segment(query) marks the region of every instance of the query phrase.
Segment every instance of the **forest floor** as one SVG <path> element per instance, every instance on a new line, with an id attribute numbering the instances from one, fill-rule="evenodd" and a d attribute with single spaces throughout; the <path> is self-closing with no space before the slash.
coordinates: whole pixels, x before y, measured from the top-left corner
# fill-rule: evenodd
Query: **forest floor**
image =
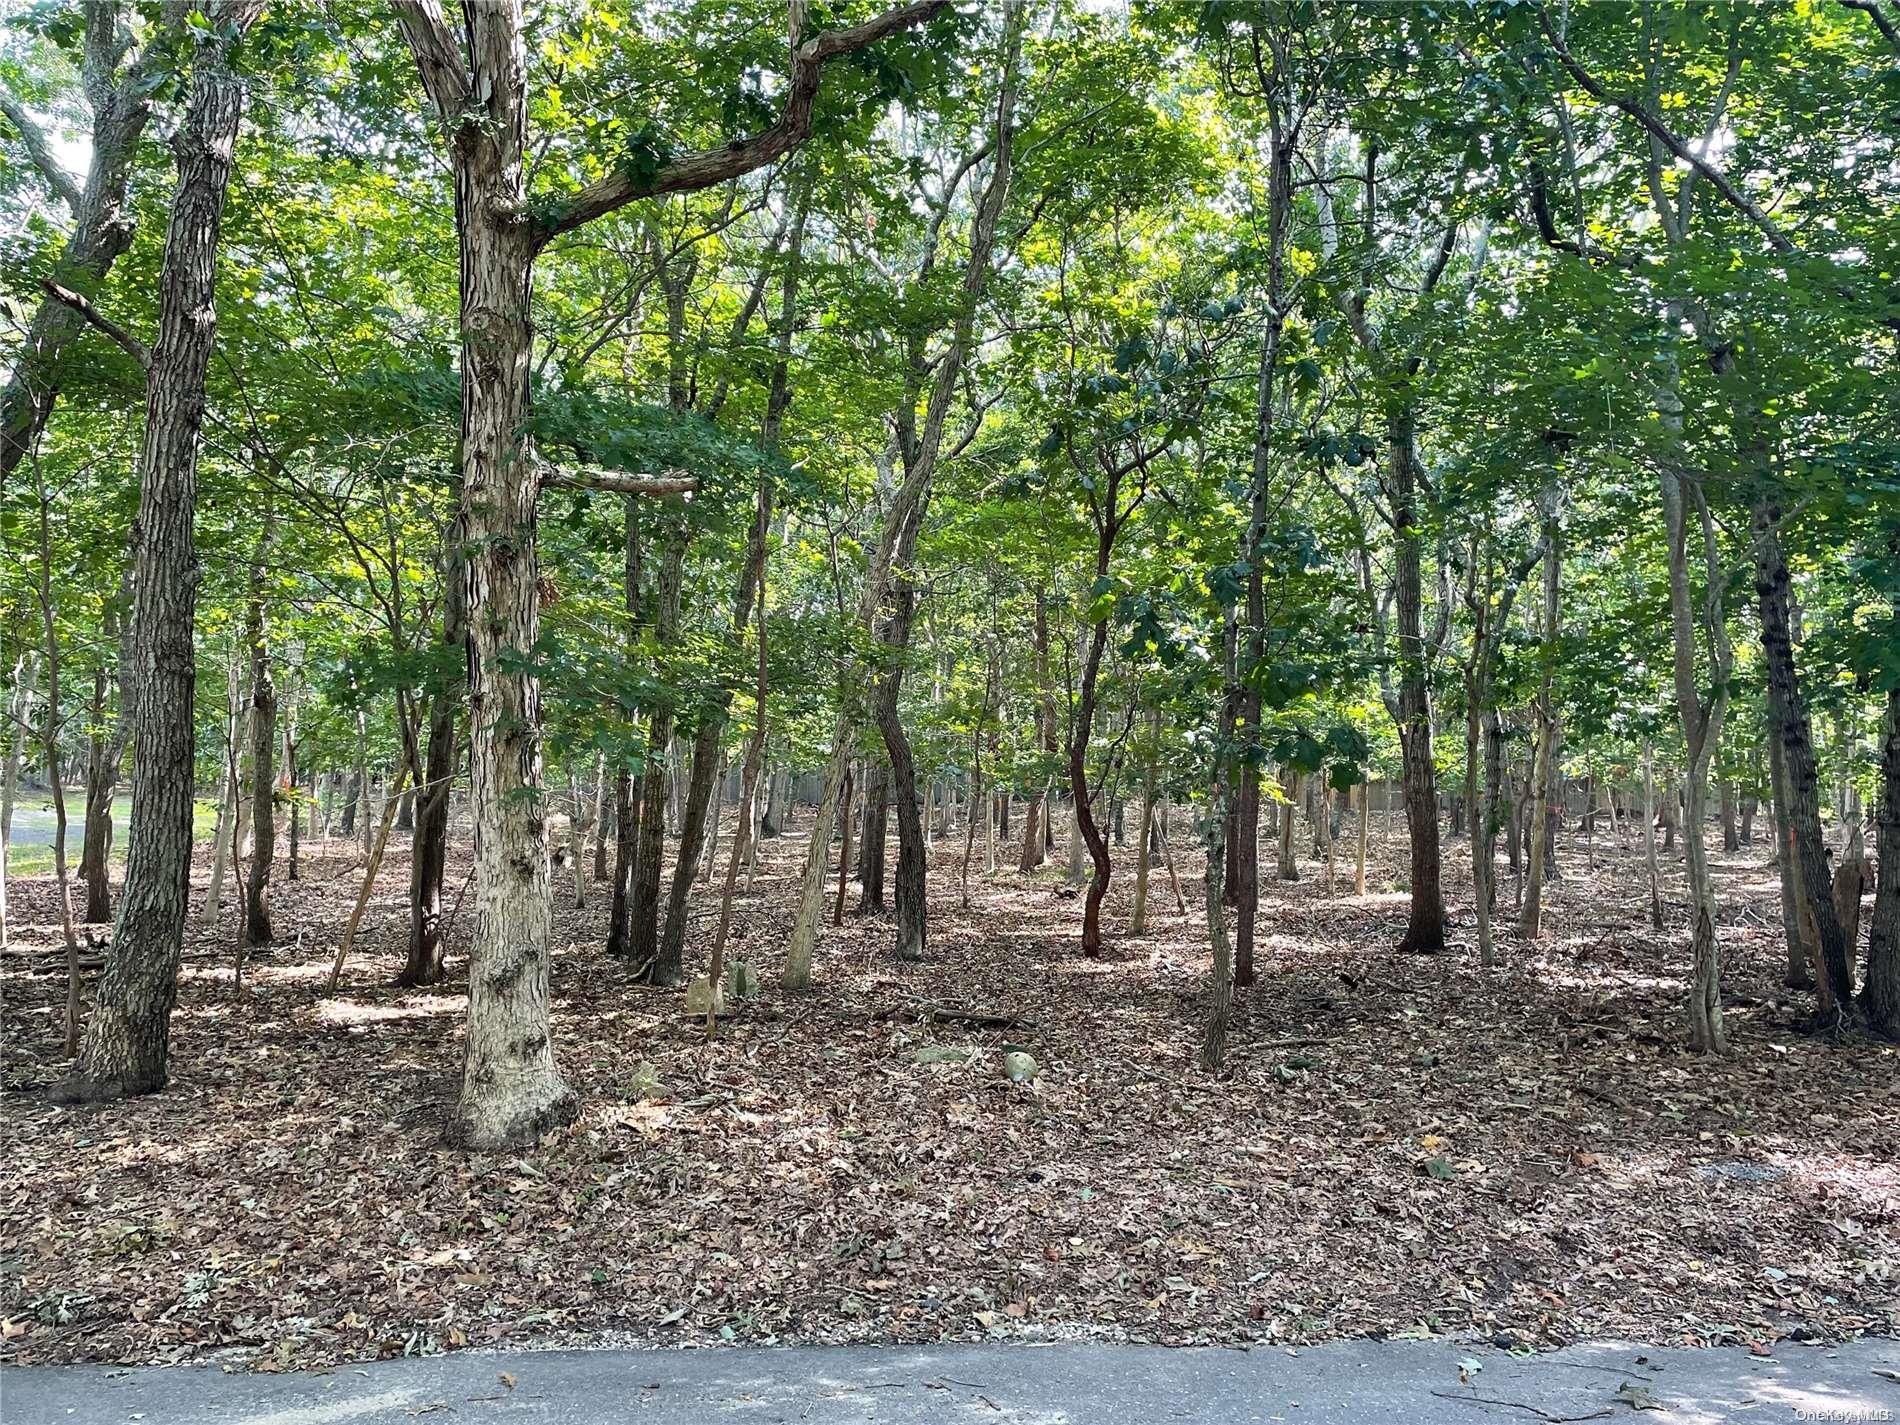
<path id="1" fill-rule="evenodd" d="M 1346 863 L 1331 897 L 1313 861 L 1299 884 L 1264 883 L 1259 984 L 1238 995 L 1225 1075 L 1195 1070 L 1206 970 L 1203 926 L 1156 877 L 1148 935 L 1113 934 L 1100 962 L 1075 953 L 1080 906 L 1059 871 L 970 875 L 970 909 L 959 907 L 960 834 L 934 848 L 929 960 L 895 963 L 887 918 L 850 915 L 821 942 L 816 989 L 793 998 L 775 989 L 803 836 L 771 840 L 735 926 L 767 989 L 706 1040 L 675 992 L 645 990 L 603 952 L 604 887 L 578 912 L 560 873 L 552 992 L 559 1060 L 585 1102 L 579 1121 L 530 1154 L 465 1158 L 436 1146 L 458 1067 L 463 988 L 391 989 L 405 933 L 406 858 L 392 856 L 338 993 L 323 988 L 361 870 L 341 844 L 306 846 L 304 880 L 276 888 L 278 922 L 297 938 L 252 964 L 235 998 L 226 932 L 188 945 L 166 1093 L 94 1110 L 53 1107 L 40 1090 L 59 1073 L 63 979 L 50 877 L 15 884 L 16 948 L 0 962 L 6 1158 L 0 1168 L 0 1360 L 164 1362 L 206 1357 L 273 1370 L 474 1345 L 1106 1339 L 1180 1344 L 1438 1336 L 1531 1346 L 1610 1338 L 1685 1345 L 1900 1335 L 1900 1049 L 1809 1037 L 1804 997 L 1781 990 L 1776 881 L 1759 846 L 1719 860 L 1732 1059 L 1701 1061 L 1682 1050 L 1686 923 L 1649 931 L 1640 850 L 1567 843 L 1541 941 L 1503 940 L 1506 968 L 1481 976 L 1471 946 L 1463 843 L 1449 843 L 1457 949 L 1441 958 L 1398 957 L 1403 841 L 1374 829 L 1372 895 L 1354 898 Z M 919 1001 L 1019 1014 L 1034 1023 L 998 1032 L 922 1022 Z M 997 1066 L 1005 1041 L 1029 1048 L 1042 1068 L 1032 1084 L 1011 1084 Z M 703 961 L 718 897 L 700 894 L 689 957 Z M 1133 852 L 1110 891 L 1108 927 L 1127 923 Z M 931 1045 L 975 1047 L 969 1062 L 917 1063 Z M 472 905 L 450 932 L 459 978 Z M 1180 856 L 1191 907 L 1199 859 Z"/>

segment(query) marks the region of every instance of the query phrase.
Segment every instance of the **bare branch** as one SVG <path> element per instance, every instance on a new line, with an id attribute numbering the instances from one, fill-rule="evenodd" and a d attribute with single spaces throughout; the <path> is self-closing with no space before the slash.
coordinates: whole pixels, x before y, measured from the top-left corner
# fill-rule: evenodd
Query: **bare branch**
<path id="1" fill-rule="evenodd" d="M 151 364 L 150 350 L 125 328 L 100 313 L 86 297 L 47 278 L 41 282 L 42 289 L 48 296 L 73 309 L 87 322 L 122 348 L 145 370 L 149 371 Z"/>

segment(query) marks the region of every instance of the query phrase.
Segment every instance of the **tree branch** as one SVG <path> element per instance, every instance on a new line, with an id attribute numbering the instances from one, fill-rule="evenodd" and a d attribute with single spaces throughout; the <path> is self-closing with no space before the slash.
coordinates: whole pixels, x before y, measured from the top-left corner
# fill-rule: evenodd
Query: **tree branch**
<path id="1" fill-rule="evenodd" d="M 424 88 L 443 122 L 449 125 L 468 106 L 470 81 L 459 43 L 446 24 L 437 0 L 394 0 L 397 17 L 415 59 Z"/>
<path id="2" fill-rule="evenodd" d="M 150 350 L 125 328 L 103 315 L 82 295 L 47 278 L 41 282 L 42 290 L 50 297 L 74 310 L 91 325 L 118 345 L 137 362 L 142 370 L 149 371 L 151 364 Z"/>
<path id="3" fill-rule="evenodd" d="M 637 199 L 677 192 L 696 191 L 744 175 L 789 153 L 808 137 L 823 68 L 830 59 L 862 49 L 886 37 L 924 22 L 946 6 L 950 0 L 912 0 L 868 21 L 845 29 L 824 31 L 796 47 L 784 106 L 776 122 L 754 136 L 681 156 L 644 177 L 620 171 L 582 189 L 537 223 L 537 245 L 580 227 Z M 403 0 L 404 13 L 427 6 L 432 9 L 435 0 Z"/>
<path id="4" fill-rule="evenodd" d="M 1882 10 L 1876 0 L 1839 0 L 1844 8 L 1866 13 L 1896 51 L 1900 53 L 1900 28 L 1896 27 L 1894 20 Z"/>
<path id="5" fill-rule="evenodd" d="M 61 166 L 54 157 L 46 133 L 10 94 L 0 89 L 0 110 L 19 132 L 29 158 L 68 208 L 76 211 L 82 199 L 79 182 Z"/>
<path id="6" fill-rule="evenodd" d="M 700 488 L 699 478 L 680 474 L 653 475 L 590 469 L 560 470 L 544 466 L 540 476 L 541 487 L 577 489 L 637 496 L 657 496 L 691 492 Z"/>
<path id="7" fill-rule="evenodd" d="M 1632 119 L 1677 159 L 1688 164 L 1706 179 L 1732 208 L 1747 218 L 1779 253 L 1795 255 L 1799 248 L 1767 213 L 1734 186 L 1722 170 L 1707 161 L 1640 102 L 1610 92 L 1575 59 L 1562 37 L 1553 29 L 1548 12 L 1540 11 L 1540 19 L 1547 39 L 1558 58 L 1581 87 L 1594 98 L 1613 107 Z"/>

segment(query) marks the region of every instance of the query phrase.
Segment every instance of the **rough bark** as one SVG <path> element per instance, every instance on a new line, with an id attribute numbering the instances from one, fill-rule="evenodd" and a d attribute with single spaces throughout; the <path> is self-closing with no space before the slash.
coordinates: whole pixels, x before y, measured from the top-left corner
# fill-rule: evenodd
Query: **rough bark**
<path id="1" fill-rule="evenodd" d="M 1874 901 L 1870 917 L 1867 973 L 1861 995 L 1861 1007 L 1871 1027 L 1890 1038 L 1900 1039 L 1900 686 L 1887 691 L 1879 760 L 1880 796 L 1877 814 L 1878 857 Z"/>
<path id="2" fill-rule="evenodd" d="M 1772 731 L 1781 751 L 1786 792 L 1789 839 L 1782 844 L 1782 855 L 1795 857 L 1805 902 L 1801 910 L 1813 919 L 1820 952 L 1817 989 L 1822 1015 L 1835 1016 L 1850 1009 L 1854 986 L 1845 940 L 1831 900 L 1831 880 L 1820 823 L 1818 776 L 1810 722 L 1793 655 L 1790 578 L 1779 536 L 1780 508 L 1773 498 L 1758 499 L 1754 514 L 1754 546 L 1756 589 Z"/>
<path id="3" fill-rule="evenodd" d="M 1418 529 L 1419 474 L 1414 412 L 1403 402 L 1388 418 L 1387 437 L 1392 518 L 1396 545 L 1395 607 L 1399 647 L 1398 728 L 1401 745 L 1403 797 L 1410 840 L 1410 902 L 1407 927 L 1398 947 L 1402 953 L 1437 953 L 1445 950 L 1445 914 L 1442 896 L 1436 777 L 1433 755 L 1429 673 L 1423 620 L 1422 545 Z"/>
<path id="4" fill-rule="evenodd" d="M 471 6 L 464 11 L 466 59 L 431 0 L 411 0 L 398 8 L 403 27 L 447 137 L 454 182 L 461 280 L 462 402 L 460 430 L 461 526 L 466 542 L 467 657 L 470 718 L 470 801 L 475 830 L 475 909 L 462 1083 L 443 1135 L 450 1145 L 486 1151 L 528 1144 L 574 1115 L 578 1104 L 556 1067 L 549 1018 L 550 868 L 541 760 L 539 686 L 528 660 L 539 633 L 534 464 L 524 445 L 529 390 L 531 274 L 535 245 L 525 199 L 526 62 L 519 0 Z"/>
<path id="5" fill-rule="evenodd" d="M 1771 816 L 1776 850 L 1776 863 L 1785 957 L 1784 985 L 1790 989 L 1811 990 L 1815 988 L 1813 968 L 1818 956 L 1807 932 L 1812 921 L 1804 921 L 1796 896 L 1797 871 L 1788 850 L 1790 839 L 1784 766 L 1780 742 L 1770 734 L 1768 739 L 1772 794 Z"/>
<path id="6" fill-rule="evenodd" d="M 243 85 L 231 69 L 232 49 L 262 8 L 262 0 L 228 0 L 204 7 L 213 26 L 198 42 L 185 116 L 174 144 L 178 175 L 161 271 L 159 329 L 148 372 L 135 551 L 135 749 L 125 889 L 79 1062 L 53 1092 L 62 1101 L 97 1100 L 156 1091 L 167 1082 L 170 1020 L 188 910 L 194 762 L 194 610 L 199 576 L 193 528 L 206 373 L 215 336 L 216 254 L 243 99 Z"/>

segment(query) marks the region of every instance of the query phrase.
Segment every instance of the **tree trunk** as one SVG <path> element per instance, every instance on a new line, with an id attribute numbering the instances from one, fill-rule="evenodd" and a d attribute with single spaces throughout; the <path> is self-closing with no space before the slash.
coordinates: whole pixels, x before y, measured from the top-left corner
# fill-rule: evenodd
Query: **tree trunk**
<path id="1" fill-rule="evenodd" d="M 218 816 L 215 824 L 211 869 L 201 916 L 206 926 L 216 926 L 221 913 L 223 887 L 228 865 L 234 858 L 241 836 L 238 825 L 241 803 L 239 781 L 239 746 L 243 728 L 242 693 L 234 650 L 226 661 L 227 683 L 224 772 L 220 793 Z"/>
<path id="2" fill-rule="evenodd" d="M 1821 967 L 1817 989 L 1823 1016 L 1836 1016 L 1852 1007 L 1853 978 L 1842 933 L 1831 899 L 1831 881 L 1819 816 L 1818 778 L 1809 718 L 1796 673 L 1792 644 L 1790 579 L 1779 538 L 1780 507 L 1773 499 L 1758 500 L 1754 517 L 1756 582 L 1772 735 L 1782 754 L 1790 839 L 1782 844 L 1782 854 L 1795 857 L 1805 898 L 1804 913 L 1812 916 L 1819 942 Z"/>
<path id="3" fill-rule="evenodd" d="M 659 889 L 663 864 L 674 711 L 671 701 L 663 701 L 649 711 L 649 731 L 642 797 L 643 815 L 631 889 L 631 952 L 638 978 L 653 985 L 674 986 L 684 982 L 683 967 L 677 962 L 669 963 L 663 953 L 659 933 Z M 664 545 L 657 592 L 656 639 L 661 649 L 669 649 L 676 640 L 680 615 L 682 571 L 686 540 L 683 532 L 675 532 Z"/>
<path id="4" fill-rule="evenodd" d="M 86 894 L 82 922 L 89 924 L 108 923 L 111 918 L 109 867 L 112 832 L 112 804 L 117 782 L 117 765 L 109 758 L 106 726 L 107 674 L 103 664 L 95 672 L 90 716 L 81 855 L 78 870 Z"/>
<path id="5" fill-rule="evenodd" d="M 1436 778 L 1433 758 L 1429 673 L 1423 623 L 1422 557 L 1417 505 L 1419 481 L 1414 414 L 1408 404 L 1401 404 L 1389 418 L 1387 433 L 1396 552 L 1395 600 L 1399 647 L 1398 729 L 1401 744 L 1403 793 L 1410 840 L 1410 904 L 1407 928 L 1398 948 L 1401 952 L 1438 953 L 1445 949 L 1445 915 L 1442 897 Z"/>
<path id="6" fill-rule="evenodd" d="M 529 219 L 524 173 L 526 57 L 519 0 L 496 0 L 465 9 L 466 69 L 454 39 L 427 7 L 406 5 L 398 11 L 426 86 L 449 134 L 459 244 L 462 399 L 460 435 L 461 518 L 466 550 L 471 811 L 474 824 L 476 898 L 462 1084 L 443 1136 L 453 1146 L 487 1151 L 524 1145 L 574 1116 L 578 1104 L 555 1065 L 549 1015 L 550 861 L 541 765 L 540 690 L 531 659 L 539 634 L 539 577 L 535 501 L 540 482 L 523 434 L 528 424 L 532 268 L 538 229 Z"/>
<path id="7" fill-rule="evenodd" d="M 1153 833 L 1157 778 L 1157 746 L 1160 733 L 1159 709 L 1150 709 L 1147 718 L 1147 735 L 1144 753 L 1141 809 L 1137 825 L 1138 846 L 1134 900 L 1129 927 L 1130 935 L 1146 934 L 1145 915 L 1151 866 Z"/>
<path id="8" fill-rule="evenodd" d="M 1655 829 L 1656 813 L 1653 756 L 1650 742 L 1646 738 L 1643 748 L 1644 837 L 1651 927 L 1657 930 L 1663 929 L 1664 925 L 1659 878 L 1659 870 Z"/>
<path id="9" fill-rule="evenodd" d="M 0 763 L 0 951 L 8 948 L 10 941 L 7 894 L 12 823 L 20 765 L 30 725 L 30 710 L 38 666 L 37 654 L 27 650 L 16 658 L 13 670 L 13 684 L 8 704 L 9 722 L 7 729 L 8 746 L 4 761 Z"/>
<path id="10" fill-rule="evenodd" d="M 396 984 L 413 988 L 441 983 L 445 976 L 445 948 L 441 939 L 450 799 L 456 767 L 456 724 L 461 698 L 466 686 L 465 672 L 445 676 L 430 696 L 423 785 L 417 790 L 415 823 L 412 835 L 408 956 Z M 441 559 L 443 588 L 442 625 L 438 650 L 447 664 L 466 646 L 466 575 L 461 552 L 463 545 L 459 521 L 450 530 Z"/>
<path id="11" fill-rule="evenodd" d="M 606 776 L 604 754 L 598 754 L 596 759 L 593 810 L 592 878 L 597 882 L 607 881 L 610 875 L 608 854 L 610 822 L 613 802 L 609 795 L 609 784 Z"/>
<path id="12" fill-rule="evenodd" d="M 1051 678 L 1046 589 L 1039 585 L 1035 598 L 1034 631 L 1034 675 L 1037 693 L 1036 714 L 1036 745 L 1048 763 L 1053 764 L 1056 751 L 1056 717 Z M 1026 873 L 1044 865 L 1046 854 L 1045 824 L 1048 814 L 1048 783 L 1044 774 L 1040 774 L 1025 807 L 1023 840 L 1019 869 Z"/>
<path id="13" fill-rule="evenodd" d="M 1370 790 L 1371 784 L 1369 780 L 1360 782 L 1355 878 L 1355 895 L 1363 898 L 1367 893 L 1367 881 L 1366 877 L 1370 814 Z"/>
<path id="14" fill-rule="evenodd" d="M 886 751 L 896 811 L 898 850 L 894 881 L 897 959 L 905 961 L 920 961 L 925 955 L 927 930 L 926 874 L 927 862 L 924 829 L 917 796 L 917 777 L 911 746 L 897 711 L 903 668 L 901 659 L 909 644 L 916 592 L 908 572 L 923 511 L 920 505 L 896 545 L 890 598 L 891 610 L 880 641 L 900 659 L 883 677 L 874 695 L 873 716 Z"/>
<path id="15" fill-rule="evenodd" d="M 1788 818 L 1785 770 L 1780 741 L 1771 732 L 1768 738 L 1772 804 L 1771 809 L 1785 958 L 1784 986 L 1799 990 L 1813 990 L 1816 986 L 1812 967 L 1818 962 L 1818 945 L 1810 943 L 1809 929 L 1811 921 L 1804 922 L 1797 898 L 1798 868 L 1790 850 L 1790 824 Z"/>
<path id="16" fill-rule="evenodd" d="M 252 569 L 246 609 L 245 635 L 250 667 L 250 732 L 252 852 L 239 939 L 240 946 L 268 945 L 274 938 L 269 905 L 269 887 L 275 844 L 273 757 L 277 741 L 277 697 L 269 659 L 263 601 L 264 557 L 270 545 L 272 525 L 267 521 Z"/>
<path id="17" fill-rule="evenodd" d="M 1697 494 L 1703 534 L 1705 577 L 1704 621 L 1712 646 L 1711 697 L 1702 703 L 1696 665 L 1696 621 L 1689 587 L 1685 479 L 1668 465 L 1659 475 L 1665 518 L 1672 631 L 1674 688 L 1685 747 L 1683 836 L 1692 929 L 1692 980 L 1689 1001 L 1690 1042 L 1693 1052 L 1719 1054 L 1728 1052 L 1720 995 L 1720 958 L 1715 939 L 1716 904 L 1706 856 L 1703 824 L 1709 766 L 1721 732 L 1731 660 L 1722 621 L 1721 594 L 1723 579 L 1712 518 Z"/>
<path id="18" fill-rule="evenodd" d="M 1734 853 L 1740 849 L 1740 839 L 1738 831 L 1735 789 L 1733 781 L 1725 777 L 1718 781 L 1718 802 L 1723 838 L 1724 853 Z"/>
<path id="19" fill-rule="evenodd" d="M 1473 811 L 1473 837 L 1474 905 L 1478 928 L 1481 967 L 1492 968 L 1497 964 L 1494 927 L 1496 893 L 1495 884 L 1495 854 L 1501 815 L 1501 796 L 1503 788 L 1503 741 L 1501 719 L 1496 707 L 1485 706 L 1480 716 L 1482 779 L 1479 800 Z M 1363 895 L 1363 853 L 1360 891 Z"/>
<path id="20" fill-rule="evenodd" d="M 155 1091 L 167 1082 L 170 1019 L 188 909 L 194 766 L 194 616 L 198 571 L 193 532 L 199 440 L 205 401 L 205 376 L 215 336 L 215 270 L 218 241 L 244 92 L 231 67 L 231 50 L 262 8 L 262 0 L 230 0 L 203 6 L 212 24 L 198 44 L 185 117 L 174 143 L 178 174 L 160 279 L 160 323 L 148 373 L 135 560 L 135 744 L 126 883 L 79 1063 L 53 1092 L 60 1101 L 97 1100 Z"/>
<path id="21" fill-rule="evenodd" d="M 885 879 L 887 853 L 888 795 L 890 780 L 888 769 L 877 763 L 867 773 L 859 857 L 861 889 L 857 910 L 860 915 L 886 910 Z"/>
<path id="22" fill-rule="evenodd" d="M 1068 754 L 1068 770 L 1077 827 L 1093 867 L 1084 903 L 1081 948 L 1084 958 L 1097 958 L 1101 951 L 1100 911 L 1109 886 L 1111 870 L 1106 841 L 1096 824 L 1090 799 L 1086 762 L 1095 710 L 1099 675 L 1107 641 L 1109 622 L 1106 615 L 1092 624 L 1081 674 Z M 1116 514 L 1117 482 L 1111 477 L 1102 492 L 1102 508 L 1106 514 L 1099 524 L 1095 575 L 1096 587 L 1102 587 L 1107 577 L 1113 546 L 1120 525 Z"/>
<path id="23" fill-rule="evenodd" d="M 1900 688 L 1891 688 L 1887 693 L 1879 759 L 1880 797 L 1877 814 L 1878 856 L 1874 903 L 1871 911 L 1867 972 L 1860 1003 L 1871 1027 L 1890 1038 L 1900 1039 Z"/>
<path id="24" fill-rule="evenodd" d="M 70 1058 L 79 1052 L 80 986 L 79 950 L 73 921 L 67 860 L 68 819 L 59 739 L 60 663 L 51 569 L 52 545 L 49 500 L 36 456 L 34 464 L 39 534 L 39 594 L 47 674 L 47 695 L 42 727 L 42 743 L 55 813 L 53 852 L 56 890 L 67 971 L 64 1054 Z"/>
<path id="25" fill-rule="evenodd" d="M 294 697 L 292 713 L 286 721 L 283 735 L 282 752 L 287 800 L 287 856 L 286 877 L 289 882 L 300 881 L 300 852 L 302 805 L 300 794 L 300 772 L 297 757 L 296 718 Z"/>
<path id="26" fill-rule="evenodd" d="M 136 211 L 126 205 L 127 188 L 158 85 L 177 62 L 169 52 L 178 28 L 169 11 L 139 51 L 124 43 L 122 6 L 90 3 L 83 9 L 86 29 L 81 70 L 92 111 L 86 175 L 69 201 L 72 226 L 49 277 L 64 287 L 87 293 L 99 290 L 117 257 L 130 248 L 136 229 Z M 65 373 L 66 351 L 85 329 L 87 321 L 75 308 L 48 295 L 41 299 L 21 344 L 12 354 L 6 384 L 0 391 L 0 489 L 4 489 L 20 464 L 35 447 L 54 409 Z M 223 13 L 237 15 L 240 8 L 226 4 Z"/>
<path id="27" fill-rule="evenodd" d="M 838 870 L 838 885 L 833 914 L 833 926 L 842 926 L 845 902 L 852 862 L 853 830 L 851 817 L 855 778 L 848 767 L 842 794 L 842 805 L 838 820 L 840 843 Z"/>
<path id="28" fill-rule="evenodd" d="M 1552 785 L 1557 775 L 1555 766 L 1557 715 L 1554 698 L 1554 676 L 1560 625 L 1560 548 L 1556 510 L 1557 494 L 1554 485 L 1546 485 L 1540 500 L 1545 539 L 1543 587 L 1544 598 L 1540 688 L 1534 711 L 1538 735 L 1534 770 L 1528 874 L 1519 930 L 1526 939 L 1536 940 L 1541 934 L 1543 894 L 1553 844 L 1549 829 L 1554 815 L 1561 821 L 1561 806 L 1552 804 Z"/>

